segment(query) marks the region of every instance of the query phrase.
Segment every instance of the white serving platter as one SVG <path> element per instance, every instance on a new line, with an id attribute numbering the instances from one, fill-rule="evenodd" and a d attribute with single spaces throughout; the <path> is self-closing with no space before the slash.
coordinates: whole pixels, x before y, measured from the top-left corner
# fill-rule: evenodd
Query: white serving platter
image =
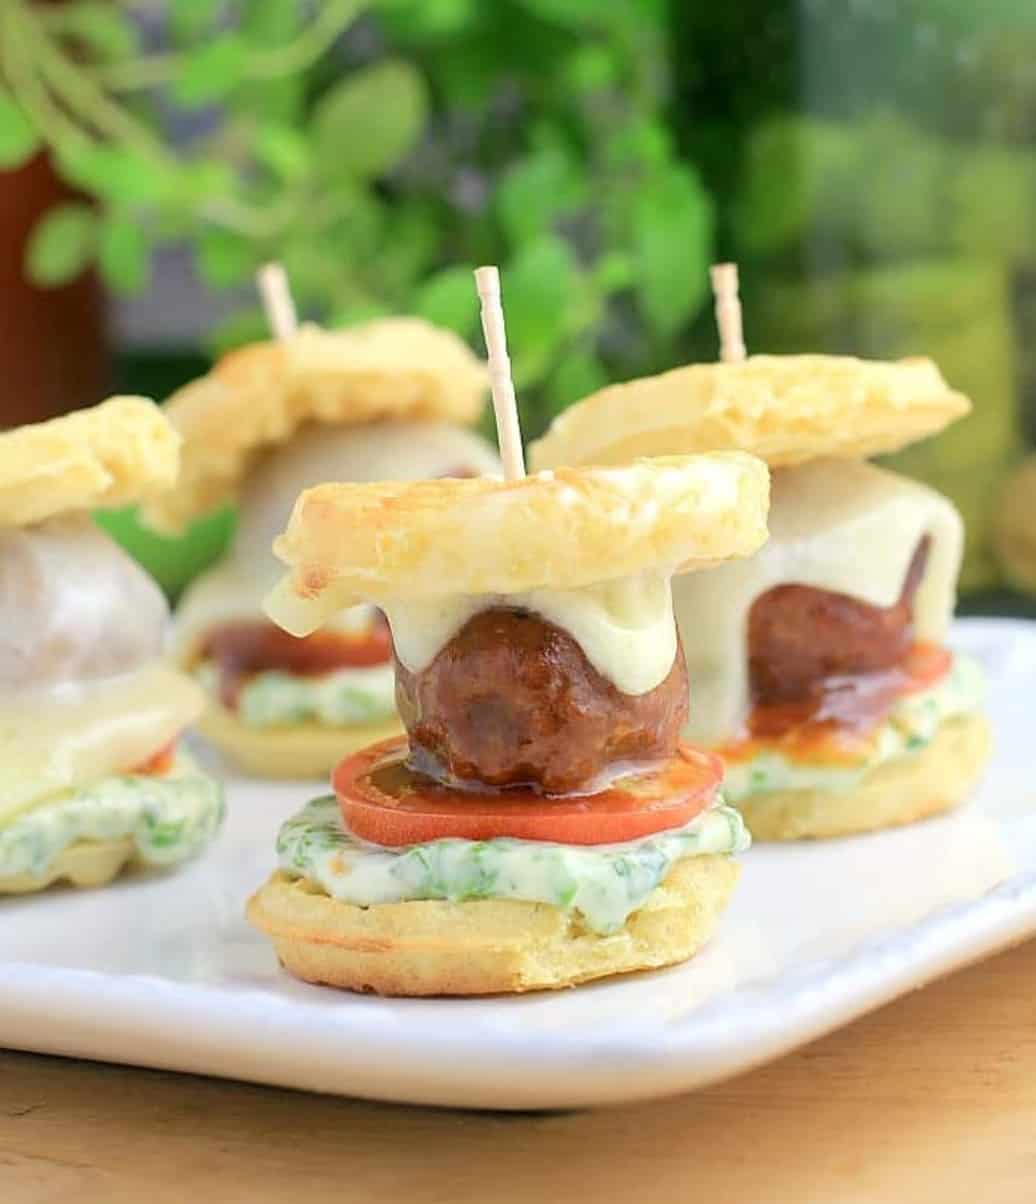
<path id="1" fill-rule="evenodd" d="M 296 982 L 280 970 L 268 945 L 242 919 L 243 900 L 271 869 L 274 832 L 280 820 L 314 792 L 313 786 L 231 781 L 229 822 L 216 847 L 198 862 L 171 876 L 126 880 L 99 892 L 60 891 L 0 903 L 0 1045 L 365 1097 L 425 1104 L 513 1109 L 573 1107 L 638 1100 L 699 1087 L 781 1054 L 918 985 L 1036 932 L 1036 623 L 973 619 L 958 624 L 954 643 L 985 662 L 997 751 L 985 783 L 974 800 L 954 815 L 875 835 L 809 845 L 757 846 L 745 858 L 743 881 L 712 945 L 687 966 L 557 993 L 482 1000 L 389 1000 L 345 994 Z"/>

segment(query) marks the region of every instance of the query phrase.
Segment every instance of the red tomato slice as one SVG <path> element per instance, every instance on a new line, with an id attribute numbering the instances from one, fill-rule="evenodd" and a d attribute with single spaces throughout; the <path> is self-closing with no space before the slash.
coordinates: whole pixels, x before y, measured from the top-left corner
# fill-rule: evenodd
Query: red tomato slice
<path id="1" fill-rule="evenodd" d="M 130 770 L 131 774 L 137 776 L 158 776 L 168 772 L 173 767 L 177 742 L 175 738 L 144 761 Z"/>
<path id="2" fill-rule="evenodd" d="M 928 642 L 919 642 L 912 645 L 901 665 L 903 673 L 907 676 L 902 688 L 902 693 L 913 693 L 928 689 L 948 674 L 953 667 L 953 654 L 947 647 Z"/>
<path id="3" fill-rule="evenodd" d="M 380 742 L 340 762 L 332 778 L 346 827 L 357 837 L 386 847 L 399 847 L 449 837 L 486 840 L 504 836 L 568 844 L 589 845 L 627 841 L 686 824 L 709 805 L 723 777 L 722 761 L 710 753 L 684 746 L 667 763 L 620 779 L 606 790 L 591 795 L 543 796 L 525 789 L 480 793 L 448 788 L 410 770 L 406 765 L 407 741 L 405 737 Z"/>

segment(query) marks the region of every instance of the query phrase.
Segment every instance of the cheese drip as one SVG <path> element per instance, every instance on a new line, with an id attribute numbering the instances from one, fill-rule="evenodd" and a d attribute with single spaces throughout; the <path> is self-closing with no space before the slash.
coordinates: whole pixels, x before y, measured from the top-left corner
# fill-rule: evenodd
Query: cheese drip
<path id="1" fill-rule="evenodd" d="M 169 613 L 164 597 L 151 578 L 113 541 L 85 517 L 55 519 L 35 526 L 0 531 L 0 690 L 29 691 L 65 682 L 82 682 L 122 674 L 160 655 Z"/>
<path id="2" fill-rule="evenodd" d="M 754 601 L 776 585 L 797 584 L 845 594 L 877 607 L 889 607 L 897 601 L 911 559 L 922 536 L 930 535 L 931 543 L 925 574 L 915 597 L 914 626 L 917 639 L 943 643 L 953 613 L 956 585 L 963 549 L 963 526 L 959 513 L 945 497 L 922 485 L 862 461 L 817 461 L 773 472 L 768 542 L 752 559 L 731 562 L 705 572 L 686 574 L 674 583 L 674 604 L 692 687 L 692 698 L 686 738 L 712 745 L 731 738 L 741 730 L 750 708 L 747 637 L 749 611 Z"/>
<path id="3" fill-rule="evenodd" d="M 0 824 L 60 792 L 91 783 L 113 774 L 121 774 L 144 762 L 181 733 L 201 712 L 204 697 L 198 686 L 183 674 L 156 663 L 124 676 L 80 685 L 66 685 L 0 699 Z"/>
<path id="4" fill-rule="evenodd" d="M 308 426 L 286 443 L 268 452 L 250 475 L 240 499 L 237 531 L 232 549 L 223 563 L 201 577 L 186 593 L 177 612 L 177 643 L 182 659 L 187 659 L 188 651 L 212 624 L 236 618 L 253 619 L 262 615 L 261 601 L 284 570 L 271 551 L 274 539 L 285 529 L 296 499 L 303 490 L 327 481 L 419 480 L 462 472 L 480 474 L 500 472 L 499 458 L 487 442 L 472 432 L 442 422 L 376 423 L 359 427 Z M 331 629 L 355 631 L 371 622 L 372 607 L 350 607 L 324 625 Z"/>
<path id="5" fill-rule="evenodd" d="M 646 573 L 574 590 L 540 589 L 524 593 L 493 596 L 455 596 L 393 600 L 383 606 L 391 627 L 397 658 L 413 673 L 426 669 L 438 653 L 477 612 L 498 607 L 531 611 L 571 635 L 595 669 L 625 695 L 642 695 L 658 687 L 669 675 L 678 650 L 669 573 Z"/>
<path id="6" fill-rule="evenodd" d="M 253 622 L 258 619 L 268 621 L 260 606 L 263 595 L 262 586 L 257 583 L 255 575 L 244 571 L 233 560 L 222 563 L 200 577 L 186 592 L 178 608 L 174 628 L 173 651 L 176 662 L 189 668 L 197 658 L 198 649 L 206 634 L 214 627 L 233 621 Z M 376 612 L 374 606 L 360 605 L 347 608 L 336 615 L 325 625 L 326 629 L 356 635 L 364 634 L 374 621 Z"/>

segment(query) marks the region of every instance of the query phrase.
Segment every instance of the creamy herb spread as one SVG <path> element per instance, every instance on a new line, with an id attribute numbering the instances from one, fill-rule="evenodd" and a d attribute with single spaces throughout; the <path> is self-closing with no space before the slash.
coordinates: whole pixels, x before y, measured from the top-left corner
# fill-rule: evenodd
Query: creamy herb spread
<path id="1" fill-rule="evenodd" d="M 665 878 L 675 862 L 688 856 L 737 853 L 748 847 L 749 837 L 739 814 L 727 805 L 715 805 L 685 826 L 626 843 L 595 846 L 575 846 L 508 838 L 478 841 L 451 838 L 395 849 L 362 843 L 345 829 L 335 797 L 317 798 L 282 826 L 277 843 L 280 869 L 291 875 L 308 879 L 335 899 L 360 906 L 415 900 L 513 899 L 547 904 L 579 912 L 589 927 L 600 934 L 617 930 Z"/>
<path id="2" fill-rule="evenodd" d="M 21 875 L 43 877 L 56 857 L 73 844 L 85 841 L 104 842 L 132 838 L 139 859 L 153 866 L 167 866 L 191 857 L 214 837 L 222 823 L 225 810 L 222 785 L 197 770 L 187 758 L 179 758 L 173 770 L 165 775 L 113 776 L 47 800 L 0 828 L 0 878 Z"/>
<path id="3" fill-rule="evenodd" d="M 984 694 L 984 680 L 981 668 L 972 658 L 957 654 L 947 677 L 928 690 L 905 696 L 896 703 L 885 722 L 875 732 L 870 752 L 856 763 L 844 766 L 818 765 L 789 760 L 777 752 L 763 752 L 748 760 L 727 765 L 723 788 L 725 796 L 733 803 L 757 794 L 798 789 L 851 790 L 874 768 L 893 759 L 918 753 L 932 741 L 942 723 L 955 717 L 973 712 L 981 706 Z"/>
<path id="4" fill-rule="evenodd" d="M 267 671 L 256 674 L 241 689 L 238 702 L 238 717 L 248 726 L 263 727 L 312 722 L 332 727 L 375 722 L 390 718 L 395 712 L 395 683 L 393 666 L 390 662 L 383 665 L 361 668 L 348 668 L 316 676 L 297 676 L 281 671 Z M 218 690 L 218 671 L 212 662 L 203 662 L 196 671 L 201 683 L 211 692 Z"/>

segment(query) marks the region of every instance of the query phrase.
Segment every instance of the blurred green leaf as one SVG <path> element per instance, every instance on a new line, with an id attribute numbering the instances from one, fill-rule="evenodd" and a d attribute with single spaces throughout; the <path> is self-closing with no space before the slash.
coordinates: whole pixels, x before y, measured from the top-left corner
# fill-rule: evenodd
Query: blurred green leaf
<path id="1" fill-rule="evenodd" d="M 340 287 L 354 287 L 361 270 L 362 260 L 349 250 L 346 224 L 344 222 L 328 229 L 318 240 L 303 230 L 293 230 L 279 245 L 278 252 L 290 280 L 297 303 L 324 312 L 338 298 Z"/>
<path id="2" fill-rule="evenodd" d="M 306 105 L 307 78 L 303 73 L 259 81 L 245 81 L 234 93 L 231 100 L 237 110 L 256 118 L 301 126 L 303 122 Z"/>
<path id="3" fill-rule="evenodd" d="M 84 141 L 61 152 L 58 158 L 62 173 L 69 182 L 103 199 L 123 205 L 148 204 L 161 200 L 175 183 L 175 173 L 161 162 L 118 146 Z"/>
<path id="4" fill-rule="evenodd" d="M 636 4 L 620 4 L 612 6 L 605 6 L 604 11 L 610 25 L 629 28 L 653 29 L 663 34 L 667 32 L 671 9 L 671 0 L 637 0 Z"/>
<path id="5" fill-rule="evenodd" d="M 636 271 L 632 257 L 624 251 L 615 251 L 605 254 L 593 267 L 593 281 L 597 288 L 607 295 L 632 287 Z"/>
<path id="6" fill-rule="evenodd" d="M 268 339 L 270 335 L 269 325 L 261 307 L 250 307 L 238 311 L 214 324 L 209 330 L 205 339 L 206 348 L 213 357 L 218 357 L 227 352 L 248 344 Z"/>
<path id="7" fill-rule="evenodd" d="M 843 211 L 855 211 L 859 235 L 865 247 L 874 255 L 918 254 L 944 243 L 943 225 L 946 197 L 946 180 L 949 156 L 939 141 L 918 130 L 912 123 L 895 114 L 884 113 L 872 116 L 850 134 L 857 144 L 855 202 L 851 205 L 843 203 Z"/>
<path id="8" fill-rule="evenodd" d="M 254 152 L 258 161 L 284 180 L 297 180 L 306 174 L 310 165 L 310 154 L 308 141 L 303 134 L 288 124 L 270 122 L 263 125 L 258 131 L 254 144 Z"/>
<path id="9" fill-rule="evenodd" d="M 248 44 L 240 34 L 228 31 L 219 34 L 188 52 L 182 71 L 172 87 L 173 98 L 184 107 L 201 107 L 224 99 L 240 85 L 246 76 L 249 58 Z"/>
<path id="10" fill-rule="evenodd" d="M 471 267 L 457 266 L 444 269 L 427 279 L 418 290 L 415 297 L 414 312 L 429 321 L 452 330 L 466 338 L 474 333 L 477 323 L 478 307 L 477 296 Z"/>
<path id="11" fill-rule="evenodd" d="M 990 146 L 953 155 L 951 167 L 952 175 L 949 186 L 949 230 L 952 243 L 967 254 L 983 258 L 1000 257 L 1031 263 L 1036 259 L 1036 163 L 1028 150 Z M 991 198 L 995 198 L 995 220 L 991 220 Z"/>
<path id="12" fill-rule="evenodd" d="M 40 142 L 31 123 L 7 91 L 0 87 L 0 170 L 16 169 L 28 161 L 39 148 Z"/>
<path id="13" fill-rule="evenodd" d="M 604 90 L 617 84 L 620 78 L 619 60 L 612 48 L 602 43 L 588 43 L 576 49 L 566 62 L 564 69 L 564 77 L 571 88 L 578 93 L 591 93 Z"/>
<path id="14" fill-rule="evenodd" d="M 102 0 L 77 0 L 63 6 L 60 11 L 60 27 L 63 32 L 73 35 L 87 45 L 92 53 L 98 57 L 115 59 L 128 57 L 139 49 L 140 41 L 139 27 L 130 13 Z"/>
<path id="15" fill-rule="evenodd" d="M 980 4 L 963 3 L 959 0 L 926 0 L 918 14 L 915 10 L 915 19 L 919 16 L 937 23 L 944 37 L 955 34 L 959 37 L 987 34 L 998 26 L 1006 26 L 1014 32 L 1019 33 L 1027 26 L 1031 29 L 1036 22 L 1036 14 L 1029 0 L 985 0 Z"/>
<path id="16" fill-rule="evenodd" d="M 388 206 L 386 212 L 388 220 L 377 259 L 378 270 L 384 274 L 385 286 L 388 291 L 410 294 L 413 284 L 428 268 L 434 259 L 440 235 L 437 216 L 422 206 L 416 198 L 408 207 Z"/>
<path id="17" fill-rule="evenodd" d="M 234 169 L 226 162 L 214 159 L 198 159 L 182 163 L 176 180 L 176 198 L 180 203 L 195 206 L 211 200 L 229 195 L 234 191 L 236 180 Z"/>
<path id="18" fill-rule="evenodd" d="M 496 206 L 502 228 L 512 246 L 520 245 L 545 232 L 558 216 L 579 206 L 586 198 L 584 181 L 570 156 L 556 148 L 549 148 L 534 153 L 521 160 L 506 172 L 498 187 L 496 198 Z"/>
<path id="19" fill-rule="evenodd" d="M 30 279 L 40 286 L 55 287 L 69 283 L 77 278 L 93 258 L 97 243 L 97 215 L 88 205 L 76 201 L 59 205 L 49 210 L 34 226 L 26 246 L 26 265 Z"/>
<path id="20" fill-rule="evenodd" d="M 384 21 L 394 40 L 398 39 L 409 42 L 431 38 L 442 38 L 454 35 L 478 18 L 478 0 L 378 0 L 377 7 L 379 18 Z"/>
<path id="21" fill-rule="evenodd" d="M 563 355 L 559 364 L 549 383 L 549 394 L 552 413 L 559 413 L 569 405 L 590 395 L 606 385 L 610 378 L 605 366 L 590 348 L 577 348 Z"/>
<path id="22" fill-rule="evenodd" d="M 520 0 L 521 6 L 544 20 L 581 29 L 597 22 L 605 5 L 599 0 Z"/>
<path id="23" fill-rule="evenodd" d="M 263 0 L 259 3 L 247 3 L 241 6 L 241 28 L 250 44 L 275 47 L 294 37 L 307 22 L 306 5 L 300 4 L 298 0 Z"/>
<path id="24" fill-rule="evenodd" d="M 537 383 L 547 374 L 554 356 L 566 337 L 566 316 L 574 294 L 577 269 L 572 251 L 561 238 L 545 236 L 519 250 L 502 273 L 503 302 L 507 318 L 509 351 L 512 357 L 516 384 L 520 387 L 528 387 Z"/>
<path id="25" fill-rule="evenodd" d="M 633 215 L 633 242 L 637 266 L 636 293 L 641 311 L 652 329 L 665 336 L 670 336 L 687 323 L 705 298 L 708 287 L 708 265 L 711 257 L 713 217 L 711 203 L 696 172 L 684 164 L 673 164 L 641 187 L 635 201 Z"/>
<path id="26" fill-rule="evenodd" d="M 782 115 L 763 122 L 750 134 L 745 154 L 742 188 L 733 214 L 737 238 L 746 251 L 763 254 L 778 252 L 804 236 L 807 230 L 823 224 L 847 229 L 854 218 L 859 186 L 857 141 L 846 127 L 812 118 Z"/>
<path id="27" fill-rule="evenodd" d="M 135 293 L 145 288 L 149 280 L 150 250 L 148 240 L 140 221 L 132 215 L 124 213 L 114 213 L 105 216 L 100 225 L 98 241 L 98 264 L 103 278 L 112 287 L 121 293 Z"/>
<path id="28" fill-rule="evenodd" d="M 376 269 L 376 257 L 386 237 L 386 206 L 369 188 L 351 183 L 345 183 L 321 197 L 319 203 L 324 212 L 316 214 L 308 206 L 301 209 L 299 219 L 281 241 L 278 250 L 298 294 L 319 304 L 341 296 L 342 285 L 355 287 L 358 279 L 365 277 L 373 260 Z"/>
<path id="29" fill-rule="evenodd" d="M 252 243 L 237 235 L 217 227 L 205 227 L 199 236 L 196 249 L 196 257 L 199 270 L 204 282 L 215 289 L 224 288 L 243 283 L 251 279 L 257 264 L 257 252 Z"/>
<path id="30" fill-rule="evenodd" d="M 265 312 L 261 308 L 249 307 L 238 310 L 214 323 L 209 329 L 203 341 L 205 350 L 213 359 L 245 346 L 268 341 L 273 337 Z"/>
<path id="31" fill-rule="evenodd" d="M 314 109 L 312 123 L 314 154 L 329 178 L 348 177 L 366 179 L 382 175 L 401 160 L 414 146 L 422 133 L 428 116 L 429 103 L 424 79 L 413 65 L 402 60 L 388 59 L 347 76 L 321 97 Z"/>
<path id="32" fill-rule="evenodd" d="M 376 197 L 367 197 L 360 188 L 344 188 L 333 196 L 338 211 L 332 221 L 322 215 L 314 227 L 307 224 L 307 206 L 302 207 L 300 218 L 278 242 L 273 253 L 280 257 L 290 278 L 297 302 L 321 319 L 337 307 L 352 302 L 357 294 L 367 297 L 372 287 L 376 288 L 378 302 L 386 302 L 382 290 L 384 282 L 379 270 L 383 218 L 383 208 Z"/>
<path id="33" fill-rule="evenodd" d="M 434 76 L 436 91 L 448 97 L 450 106 L 456 112 L 475 117 L 486 112 L 500 90 L 502 74 L 498 44 L 486 37 L 463 36 L 453 40 L 446 40 L 437 52 Z"/>
<path id="34" fill-rule="evenodd" d="M 552 152 L 570 156 L 572 148 L 570 135 L 562 123 L 545 117 L 540 117 L 525 124 L 524 130 L 531 151 L 535 154 Z"/>
<path id="35" fill-rule="evenodd" d="M 312 83 L 308 72 L 296 72 L 278 77 L 245 80 L 229 99 L 235 110 L 254 120 L 275 122 L 297 128 L 302 125 L 307 89 Z M 275 49 L 297 38 L 316 10 L 294 0 L 264 0 L 241 5 L 240 29 L 250 48 Z"/>
<path id="36" fill-rule="evenodd" d="M 194 42 L 215 26 L 223 7 L 223 0 L 170 0 L 168 11 L 170 30 L 174 40 L 179 44 Z"/>
<path id="37" fill-rule="evenodd" d="M 350 327 L 384 317 L 390 316 L 391 310 L 371 298 L 354 300 L 333 310 L 328 322 L 329 328 L 338 329 Z"/>
<path id="38" fill-rule="evenodd" d="M 654 169 L 666 164 L 673 158 L 673 138 L 669 129 L 656 119 L 643 118 L 628 122 L 616 130 L 607 140 L 605 149 L 607 162 L 616 171 L 629 170 Z"/>

